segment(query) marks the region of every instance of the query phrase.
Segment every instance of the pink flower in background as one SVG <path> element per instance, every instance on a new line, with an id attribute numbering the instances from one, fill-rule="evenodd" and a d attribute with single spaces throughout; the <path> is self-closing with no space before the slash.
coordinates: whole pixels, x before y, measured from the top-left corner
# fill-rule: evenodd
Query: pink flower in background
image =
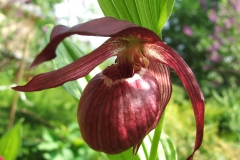
<path id="1" fill-rule="evenodd" d="M 236 12 L 240 14 L 240 1 L 238 0 L 229 0 L 229 2 L 233 7 Z"/>
<path id="2" fill-rule="evenodd" d="M 221 33 L 223 29 L 221 29 L 223 28 L 217 25 L 214 27 L 215 34 L 217 34 Z"/>
<path id="3" fill-rule="evenodd" d="M 223 58 L 217 51 L 213 51 L 212 53 L 211 51 L 210 60 L 216 63 L 219 63 L 222 59 Z"/>
<path id="4" fill-rule="evenodd" d="M 234 17 L 230 17 L 232 18 L 228 18 L 224 20 L 224 25 L 226 29 L 228 29 L 232 27 L 234 21 Z"/>
<path id="5" fill-rule="evenodd" d="M 188 36 L 192 36 L 193 35 L 193 31 L 192 30 L 188 25 L 184 25 L 183 32 Z"/>
<path id="6" fill-rule="evenodd" d="M 48 29 L 46 26 L 43 26 L 42 29 L 43 32 L 46 33 Z"/>
<path id="7" fill-rule="evenodd" d="M 217 14 L 215 9 L 210 9 L 208 16 L 211 21 L 216 22 L 217 22 L 218 18 Z"/>

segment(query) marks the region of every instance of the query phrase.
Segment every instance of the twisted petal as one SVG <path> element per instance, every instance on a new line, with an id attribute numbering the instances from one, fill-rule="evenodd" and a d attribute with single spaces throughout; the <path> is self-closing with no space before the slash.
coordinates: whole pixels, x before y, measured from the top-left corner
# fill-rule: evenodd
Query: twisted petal
<path id="1" fill-rule="evenodd" d="M 60 68 L 60 69 L 45 73 L 40 74 L 32 78 L 26 85 L 13 87 L 14 90 L 22 91 L 26 92 L 37 91 L 41 90 L 55 87 L 59 86 L 68 81 L 71 81 L 87 75 L 92 69 L 104 61 L 111 56 L 114 56 L 120 49 L 124 48 L 124 44 L 120 39 L 116 38 L 110 38 L 110 39 L 105 42 L 105 43 L 95 50 L 87 55 L 64 67 Z"/>
<path id="2" fill-rule="evenodd" d="M 50 38 L 50 42 L 49 43 L 44 49 L 35 59 L 31 65 L 30 68 L 35 66 L 45 61 L 51 60 L 52 59 L 56 57 L 55 51 L 60 42 L 65 38 L 69 36 L 74 34 L 92 36 L 114 37 L 133 35 L 143 38 L 159 39 L 158 36 L 151 31 L 147 29 L 138 26 L 132 23 L 125 21 L 120 21 L 110 17 L 105 17 L 103 18 L 97 19 L 89 21 L 85 23 L 79 24 L 70 28 L 62 25 L 55 26 L 52 31 Z"/>
<path id="3" fill-rule="evenodd" d="M 188 160 L 192 159 L 195 152 L 200 146 L 202 142 L 203 135 L 204 121 L 204 98 L 201 90 L 198 84 L 194 75 L 189 67 L 182 58 L 181 56 L 168 46 L 162 42 L 158 41 L 153 44 L 146 44 L 145 46 L 148 50 L 147 54 L 155 59 L 155 60 L 161 62 L 159 63 L 164 63 L 170 67 L 177 73 L 186 89 L 191 101 L 193 108 L 195 117 L 196 125 L 196 137 L 194 150 L 192 154 L 188 157 Z"/>
<path id="4" fill-rule="evenodd" d="M 64 67 L 54 71 L 37 75 L 30 81 L 25 86 L 21 86 L 13 87 L 13 89 L 26 92 L 35 91 L 51 88 L 59 86 L 68 81 L 75 80 L 88 74 L 92 69 L 105 60 L 111 56 L 113 56 L 126 45 L 123 39 L 117 37 L 136 36 L 142 38 L 154 40 L 159 40 L 158 36 L 151 31 L 147 29 L 137 26 L 136 25 L 126 21 L 120 21 L 110 17 L 106 17 L 97 19 L 81 24 L 75 26 L 71 28 L 66 27 L 61 25 L 54 27 L 51 34 L 50 41 L 44 49 L 35 59 L 31 65 L 30 68 L 35 66 L 45 61 L 51 60 L 56 56 L 55 51 L 60 42 L 65 38 L 69 36 L 74 34 L 94 36 L 107 36 L 114 37 L 110 39 L 97 49 L 87 55 L 68 65 Z"/>

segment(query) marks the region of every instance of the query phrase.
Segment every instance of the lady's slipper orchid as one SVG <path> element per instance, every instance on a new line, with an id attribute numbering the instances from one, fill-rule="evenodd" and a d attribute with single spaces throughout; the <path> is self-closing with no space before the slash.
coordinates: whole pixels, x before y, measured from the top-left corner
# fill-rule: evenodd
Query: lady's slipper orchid
<path id="1" fill-rule="evenodd" d="M 170 98 L 172 90 L 170 76 L 170 67 L 178 74 L 188 93 L 193 107 L 196 123 L 196 137 L 195 146 L 193 152 L 187 159 L 192 159 L 194 153 L 201 145 L 203 135 L 204 119 L 204 98 L 197 82 L 191 70 L 181 57 L 172 49 L 168 46 L 152 31 L 133 24 L 129 22 L 107 17 L 104 18 L 96 19 L 70 28 L 60 25 L 55 27 L 52 31 L 49 44 L 45 48 L 36 58 L 32 64 L 31 67 L 52 59 L 56 56 L 55 51 L 59 43 L 65 38 L 74 34 L 93 36 L 100 36 L 111 37 L 98 48 L 87 55 L 64 67 L 50 72 L 37 75 L 25 85 L 13 87 L 15 90 L 27 92 L 36 91 L 56 87 L 61 85 L 68 81 L 71 81 L 87 75 L 91 70 L 111 56 L 117 56 L 115 63 L 96 75 L 87 85 L 81 97 L 78 108 L 78 121 L 83 138 L 89 146 L 96 150 L 111 154 L 119 153 L 132 147 L 135 155 L 139 146 L 144 138 L 151 130 L 155 128 Z"/>

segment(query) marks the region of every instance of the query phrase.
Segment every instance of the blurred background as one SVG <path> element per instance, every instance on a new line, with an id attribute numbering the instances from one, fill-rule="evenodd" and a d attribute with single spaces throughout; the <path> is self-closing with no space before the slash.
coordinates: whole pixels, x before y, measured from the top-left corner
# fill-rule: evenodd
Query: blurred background
<path id="1" fill-rule="evenodd" d="M 11 86 L 18 84 L 24 84 L 36 74 L 53 70 L 52 62 L 47 62 L 30 70 L 28 68 L 33 59 L 42 49 L 42 43 L 49 24 L 61 24 L 69 26 L 103 16 L 96 0 L 0 0 L 0 137 L 20 119 L 25 118 L 22 127 L 21 148 L 16 159 L 23 160 L 33 159 L 38 160 L 44 159 L 59 160 L 65 159 L 94 160 L 102 160 L 106 158 L 104 154 L 91 150 L 83 141 L 80 135 L 76 117 L 77 101 L 60 87 L 39 92 L 25 93 L 19 93 L 11 90 Z M 172 14 L 162 32 L 164 41 L 182 56 L 193 71 L 203 91 L 206 101 L 206 110 L 204 140 L 200 149 L 196 152 L 195 159 L 208 160 L 237 160 L 240 155 L 240 90 L 238 86 L 240 81 L 240 0 L 176 0 Z M 166 115 L 164 129 L 176 146 L 179 160 L 184 159 L 191 153 L 195 136 L 195 120 L 189 99 L 185 90 L 176 74 L 172 71 L 173 94 L 166 110 Z M 71 40 L 77 44 L 83 52 L 88 53 L 106 40 L 102 38 L 72 36 Z"/>

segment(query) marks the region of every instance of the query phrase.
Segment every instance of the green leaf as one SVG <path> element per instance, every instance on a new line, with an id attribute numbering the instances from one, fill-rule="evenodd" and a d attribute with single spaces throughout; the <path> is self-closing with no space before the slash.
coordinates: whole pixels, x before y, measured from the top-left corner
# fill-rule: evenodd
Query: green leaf
<path id="1" fill-rule="evenodd" d="M 71 149 L 67 148 L 62 148 L 61 153 L 62 151 L 62 158 L 63 156 L 64 160 L 68 160 L 66 159 L 71 160 L 75 157 L 74 156 L 73 151 Z"/>
<path id="2" fill-rule="evenodd" d="M 43 142 L 39 144 L 37 148 L 39 149 L 37 150 L 41 150 L 50 151 L 58 149 L 60 145 L 60 142 L 56 141 L 58 142 Z"/>
<path id="3" fill-rule="evenodd" d="M 163 132 L 161 136 L 161 143 L 164 151 L 165 157 L 166 160 L 177 160 L 177 153 L 174 145 L 170 138 L 166 135 L 167 134 Z"/>
<path id="4" fill-rule="evenodd" d="M 0 142 L 0 154 L 4 159 L 5 160 L 14 160 L 16 159 L 19 152 L 21 146 L 22 132 L 22 125 L 23 119 L 20 119 L 18 123 L 10 130 L 1 137 Z"/>
<path id="5" fill-rule="evenodd" d="M 100 2 L 102 3 L 99 3 L 100 7 L 105 9 L 103 10 L 102 8 L 103 13 L 106 15 L 108 15 L 114 17 L 118 19 L 120 19 L 123 17 L 120 17 L 119 12 L 112 1 L 111 0 L 107 1 L 103 0 L 103 1 Z"/>
<path id="6" fill-rule="evenodd" d="M 157 3 L 157 6 L 159 6 L 159 8 L 156 8 L 161 12 L 157 14 L 160 14 L 158 21 L 158 25 L 157 27 L 158 31 L 161 31 L 167 21 L 170 16 L 171 15 L 174 4 L 174 0 L 151 0 L 156 2 L 154 3 Z"/>
<path id="7" fill-rule="evenodd" d="M 157 32 L 156 27 L 156 20 L 158 19 L 153 19 L 151 9 L 153 4 L 151 4 L 149 0 L 144 0 L 140 1 L 135 1 L 135 2 L 137 9 L 137 13 L 138 13 L 142 24 L 141 26 L 145 27 L 152 30 L 156 33 Z"/>
<path id="8" fill-rule="evenodd" d="M 156 131 L 154 130 L 153 130 L 145 137 L 142 144 L 139 149 L 138 154 L 141 160 L 150 160 L 154 159 L 163 160 L 177 160 L 177 153 L 174 145 L 171 140 L 164 131 L 162 131 L 160 140 L 158 141 L 159 143 L 158 145 L 156 158 L 150 156 L 152 151 L 152 144 L 154 140 L 154 136 Z"/>
<path id="9" fill-rule="evenodd" d="M 132 150 L 133 149 L 130 149 L 126 151 L 121 153 L 122 154 L 111 155 L 107 155 L 109 159 L 110 160 L 140 160 L 139 156 L 137 155 L 134 156 Z"/>
<path id="10" fill-rule="evenodd" d="M 141 26 L 149 29 L 153 31 L 161 36 L 161 31 L 164 25 L 170 16 L 173 8 L 174 2 L 174 0 L 98 0 L 98 2 L 105 16 L 109 16 L 114 17 L 121 20 L 126 20 L 132 22 Z"/>
<path id="11" fill-rule="evenodd" d="M 49 142 L 53 142 L 54 140 L 54 139 L 51 135 L 49 131 L 46 129 L 44 129 L 43 132 L 43 140 Z"/>
<path id="12" fill-rule="evenodd" d="M 138 12 L 138 8 L 134 0 L 119 0 L 121 1 L 113 0 L 98 0 L 98 2 L 105 16 L 110 16 L 120 20 L 126 20 L 132 22 L 141 26 L 143 26 Z"/>

